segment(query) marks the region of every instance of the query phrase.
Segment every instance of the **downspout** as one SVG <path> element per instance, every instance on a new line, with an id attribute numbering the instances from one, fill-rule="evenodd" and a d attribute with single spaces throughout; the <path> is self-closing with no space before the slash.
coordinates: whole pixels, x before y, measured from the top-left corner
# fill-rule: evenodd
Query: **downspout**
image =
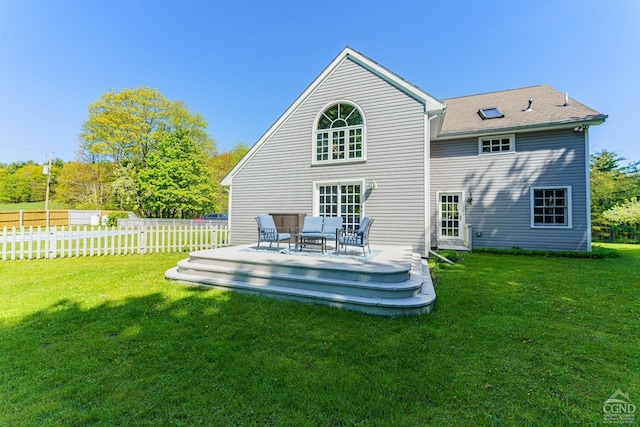
<path id="1" fill-rule="evenodd" d="M 586 233 L 587 241 L 587 252 L 592 252 L 592 232 L 591 209 L 591 197 L 590 174 L 590 164 L 589 151 L 590 147 L 589 136 L 589 126 L 584 130 L 585 140 L 585 156 L 586 194 L 586 203 L 587 225 L 587 235 Z"/>
<path id="2" fill-rule="evenodd" d="M 426 110 L 424 115 L 425 119 L 424 130 L 425 134 L 424 163 L 425 178 L 424 193 L 424 199 L 425 211 L 424 215 L 425 225 L 425 245 L 424 256 L 428 258 L 431 247 L 431 200 L 430 196 L 431 192 L 430 157 L 430 146 L 431 142 L 430 135 L 430 123 L 432 119 L 442 116 L 446 111 L 446 105 L 439 113 L 429 117 Z"/>
<path id="3" fill-rule="evenodd" d="M 232 220 L 233 217 L 232 212 L 232 191 L 231 193 L 232 186 L 227 187 L 229 188 L 223 187 L 223 190 L 227 192 L 228 194 L 228 214 L 227 227 L 229 231 L 228 233 L 227 240 L 229 241 L 225 242 L 229 245 L 231 244 L 231 240 Z"/>

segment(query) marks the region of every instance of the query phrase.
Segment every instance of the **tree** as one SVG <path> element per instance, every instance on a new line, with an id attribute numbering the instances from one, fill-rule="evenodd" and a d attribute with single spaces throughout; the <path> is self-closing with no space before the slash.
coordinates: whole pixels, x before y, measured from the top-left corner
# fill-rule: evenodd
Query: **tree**
<path id="1" fill-rule="evenodd" d="M 164 218 L 171 218 L 188 217 L 203 213 L 212 208 L 212 190 L 211 181 L 206 169 L 206 154 L 198 143 L 192 140 L 190 130 L 178 130 L 170 134 L 165 135 L 157 144 L 154 150 L 147 155 L 147 166 L 139 173 L 137 185 L 140 196 L 140 208 L 143 215 Z"/>
<path id="2" fill-rule="evenodd" d="M 603 213 L 604 217 L 613 224 L 620 225 L 631 225 L 636 226 L 640 225 L 640 200 L 635 198 L 621 205 L 617 205 Z"/>
<path id="3" fill-rule="evenodd" d="M 85 163 L 110 162 L 113 166 L 113 174 L 111 182 L 111 189 L 120 209 L 127 210 L 135 210 L 142 215 L 152 213 L 164 216 L 175 210 L 175 200 L 170 200 L 166 194 L 154 200 L 154 194 L 149 192 L 153 185 L 149 180 L 153 173 L 150 169 L 163 167 L 162 156 L 169 152 L 168 141 L 180 142 L 188 138 L 190 149 L 202 154 L 215 152 L 215 143 L 206 132 L 206 123 L 200 115 L 191 113 L 182 102 L 168 100 L 156 89 L 141 86 L 134 89 L 124 89 L 119 92 L 106 92 L 89 106 L 89 115 L 80 132 L 81 156 Z M 207 200 L 198 207 L 190 204 L 189 209 L 199 211 L 210 204 Z M 171 202 L 170 206 L 163 207 L 158 204 L 160 200 Z M 191 170 L 183 169 L 184 174 L 193 174 Z M 175 191 L 183 191 L 180 187 Z"/>
<path id="4" fill-rule="evenodd" d="M 213 179 L 214 185 L 213 191 L 214 193 L 214 206 L 213 210 L 216 212 L 228 212 L 228 193 L 224 190 L 220 184 L 222 180 L 241 159 L 249 151 L 249 147 L 243 143 L 239 143 L 229 151 L 213 155 L 208 160 L 208 168 Z"/>
<path id="5" fill-rule="evenodd" d="M 111 182 L 113 179 L 113 166 L 110 162 L 93 163 L 67 162 L 63 167 L 58 179 L 58 183 L 56 189 L 56 200 L 62 203 L 69 208 L 84 209 L 110 209 L 114 207 L 114 202 L 111 187 Z"/>
<path id="6" fill-rule="evenodd" d="M 115 166 L 114 173 L 115 178 L 112 183 L 112 189 L 120 210 L 134 210 L 140 213 L 140 200 L 138 187 L 136 186 L 137 172 L 131 163 L 126 165 Z"/>
<path id="7" fill-rule="evenodd" d="M 0 202 L 7 203 L 19 203 L 26 202 L 41 201 L 45 199 L 46 184 L 47 178 L 42 172 L 42 166 L 38 165 L 31 161 L 25 162 L 13 163 L 2 169 L 2 173 L 0 173 Z"/>
<path id="8" fill-rule="evenodd" d="M 612 222 L 613 217 L 609 215 L 605 216 L 605 212 L 612 210 L 616 206 L 622 206 L 629 201 L 640 196 L 640 174 L 637 168 L 638 162 L 623 166 L 619 164 L 626 159 L 606 150 L 603 150 L 590 156 L 591 172 L 591 199 L 592 231 L 595 239 L 610 239 L 616 231 L 616 226 L 621 224 Z"/>
<path id="9" fill-rule="evenodd" d="M 206 132 L 206 123 L 200 115 L 190 113 L 182 102 L 168 100 L 156 89 L 141 86 L 133 89 L 124 89 L 119 92 L 106 92 L 90 105 L 88 119 L 84 122 L 80 136 L 82 158 L 87 161 L 106 160 L 112 161 L 117 165 L 132 163 L 136 170 L 145 167 L 148 154 L 152 152 L 163 137 L 180 129 L 189 131 L 192 140 L 204 150 L 214 150 L 214 143 Z"/>

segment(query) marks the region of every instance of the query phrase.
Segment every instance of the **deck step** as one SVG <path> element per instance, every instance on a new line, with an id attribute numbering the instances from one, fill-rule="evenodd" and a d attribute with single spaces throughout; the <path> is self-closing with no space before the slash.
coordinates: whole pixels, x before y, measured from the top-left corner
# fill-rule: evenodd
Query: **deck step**
<path id="1" fill-rule="evenodd" d="M 191 253 L 189 259 L 180 261 L 178 265 L 164 273 L 167 279 L 199 286 L 216 288 L 272 297 L 326 305 L 373 314 L 391 316 L 426 313 L 432 310 L 436 298 L 428 268 L 418 254 L 402 250 L 385 248 L 389 253 L 376 261 L 321 260 L 278 254 L 263 254 L 259 255 L 243 253 L 240 249 L 229 251 L 212 250 Z M 402 276 L 406 280 L 398 281 Z M 380 279 L 375 281 L 370 278 Z"/>
<path id="2" fill-rule="evenodd" d="M 422 279 L 412 275 L 403 282 L 375 282 L 339 279 L 339 278 L 305 275 L 303 271 L 299 271 L 295 274 L 274 273 L 262 270 L 253 270 L 245 267 L 241 268 L 233 268 L 195 262 L 188 260 L 178 262 L 179 272 L 185 275 L 191 275 L 199 277 L 206 277 L 213 280 L 239 281 L 258 286 L 268 285 L 311 290 L 321 290 L 325 292 L 363 296 L 387 298 L 400 298 L 412 296 L 422 287 Z"/>

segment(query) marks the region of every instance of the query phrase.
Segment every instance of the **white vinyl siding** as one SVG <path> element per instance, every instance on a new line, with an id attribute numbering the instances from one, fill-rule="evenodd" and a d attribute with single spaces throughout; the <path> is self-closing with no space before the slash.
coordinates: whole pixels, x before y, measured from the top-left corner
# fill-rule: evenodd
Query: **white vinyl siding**
<path id="1" fill-rule="evenodd" d="M 261 213 L 295 213 L 314 214 L 314 182 L 348 183 L 364 179 L 368 182 L 375 177 L 377 190 L 362 186 L 362 209 L 376 221 L 371 230 L 371 244 L 408 245 L 421 253 L 425 253 L 424 147 L 424 105 L 351 60 L 346 58 L 281 125 L 233 178 L 232 219 L 231 243 L 236 244 L 253 243 L 256 239 L 255 216 Z M 366 145 L 363 149 L 363 157 L 367 160 L 346 163 L 332 162 L 313 164 L 312 160 L 316 154 L 316 137 L 315 126 L 320 111 L 339 100 L 347 100 L 358 106 L 365 117 Z"/>
<path id="2" fill-rule="evenodd" d="M 441 141 L 433 141 L 431 145 L 431 184 L 432 216 L 436 216 L 437 192 L 455 189 L 473 194 L 473 202 L 465 207 L 466 223 L 472 226 L 473 247 L 520 248 L 559 250 L 589 250 L 587 196 L 587 172 L 584 133 L 565 129 L 556 131 L 536 132 L 515 135 L 517 151 L 511 155 L 478 156 L 478 138 Z M 571 187 L 570 213 L 571 227 L 532 227 L 531 188 L 558 188 Z M 436 223 L 435 218 L 432 222 L 432 243 L 436 243 Z"/>

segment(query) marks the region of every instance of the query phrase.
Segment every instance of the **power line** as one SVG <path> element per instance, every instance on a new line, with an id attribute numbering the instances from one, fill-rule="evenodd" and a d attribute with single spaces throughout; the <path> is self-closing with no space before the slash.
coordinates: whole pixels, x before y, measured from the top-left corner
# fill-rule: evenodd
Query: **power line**
<path id="1" fill-rule="evenodd" d="M 9 148 L 25 150 L 34 151 L 45 153 L 45 154 L 49 152 L 50 151 L 40 149 L 36 149 L 24 147 L 15 146 L 3 144 L 0 144 L 1 147 L 5 147 Z"/>
<path id="2" fill-rule="evenodd" d="M 0 147 L 3 147 L 15 149 L 25 150 L 37 152 L 44 154 L 45 156 L 52 152 L 55 156 L 75 157 L 75 155 L 69 155 L 69 153 L 64 153 L 53 151 L 41 149 L 35 149 L 26 147 L 22 147 L 5 144 L 0 144 Z M 18 161 L 25 161 L 21 159 L 10 158 L 4 157 L 0 157 L 5 160 Z"/>
<path id="3" fill-rule="evenodd" d="M 0 159 L 13 162 L 20 162 L 24 161 L 24 160 L 12 158 L 2 157 L 0 157 Z"/>

